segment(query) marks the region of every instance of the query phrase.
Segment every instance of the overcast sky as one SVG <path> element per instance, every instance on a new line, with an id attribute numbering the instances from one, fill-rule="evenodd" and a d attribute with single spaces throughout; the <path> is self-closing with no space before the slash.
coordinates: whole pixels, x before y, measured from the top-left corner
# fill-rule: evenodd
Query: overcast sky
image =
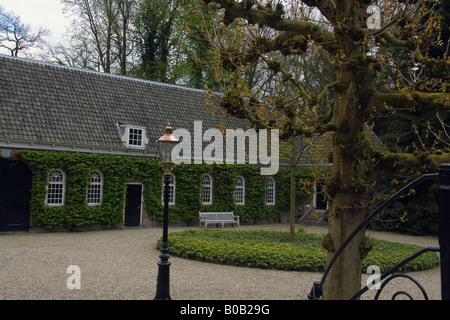
<path id="1" fill-rule="evenodd" d="M 53 44 L 62 41 L 63 34 L 66 30 L 66 26 L 68 23 L 68 19 L 66 19 L 62 11 L 63 6 L 60 2 L 60 0 L 0 0 L 0 6 L 7 12 L 13 12 L 21 18 L 22 23 L 29 24 L 33 31 L 37 30 L 41 27 L 51 30 L 51 36 L 45 39 Z"/>

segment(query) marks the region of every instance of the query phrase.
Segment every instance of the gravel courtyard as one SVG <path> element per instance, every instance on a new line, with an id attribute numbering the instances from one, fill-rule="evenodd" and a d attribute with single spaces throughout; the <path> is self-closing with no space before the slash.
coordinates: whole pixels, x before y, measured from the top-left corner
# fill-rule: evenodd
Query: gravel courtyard
<path id="1" fill-rule="evenodd" d="M 100 299 L 153 299 L 156 291 L 157 266 L 159 251 L 154 247 L 162 232 L 162 228 L 144 228 L 68 233 L 28 233 L 0 234 L 0 299 L 83 299 L 87 300 Z M 296 272 L 237 267 L 192 261 L 172 256 L 170 274 L 172 300 L 305 300 L 314 281 L 320 281 L 322 273 L 310 272 Z M 440 299 L 440 269 L 437 267 L 430 270 L 411 273 L 426 289 L 430 299 Z M 392 241 L 411 243 L 423 246 L 438 246 L 438 240 L 434 237 L 418 237 L 376 232 L 370 232 L 372 236 Z M 413 294 L 415 298 L 421 298 L 419 290 L 410 282 L 403 280 L 393 280 L 385 290 L 387 295 L 399 290 L 405 290 Z M 67 280 L 72 274 L 66 272 L 69 265 L 79 266 L 81 273 L 81 289 L 68 289 Z M 242 226 L 238 229 L 289 230 L 288 224 L 271 224 L 273 225 Z M 326 229 L 322 227 L 305 227 L 306 232 L 325 233 Z M 169 228 L 169 232 L 177 232 L 186 228 Z M 363 275 L 364 286 L 368 275 Z M 372 291 L 363 298 L 370 298 Z"/>

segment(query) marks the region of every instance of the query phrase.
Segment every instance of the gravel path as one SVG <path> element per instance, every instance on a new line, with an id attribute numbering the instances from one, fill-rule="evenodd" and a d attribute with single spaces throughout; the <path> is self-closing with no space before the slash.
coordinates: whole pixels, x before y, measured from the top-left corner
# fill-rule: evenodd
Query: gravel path
<path id="1" fill-rule="evenodd" d="M 153 299 L 156 291 L 157 265 L 160 253 L 155 248 L 155 244 L 162 234 L 162 228 L 149 228 L 69 233 L 28 233 L 0 234 L 0 299 Z M 192 261 L 172 256 L 170 274 L 172 300 L 304 300 L 309 292 L 314 281 L 320 281 L 322 273 L 310 272 L 296 272 L 237 267 Z M 437 267 L 427 271 L 411 273 L 426 289 L 430 299 L 440 299 L 440 269 Z M 392 241 L 412 243 L 422 246 L 438 246 L 437 237 L 418 237 L 376 232 L 369 232 L 372 236 Z M 81 289 L 68 290 L 67 279 L 72 275 L 66 272 L 69 265 L 78 265 L 81 271 Z M 242 226 L 238 229 L 289 230 L 288 224 L 275 224 L 273 225 Z M 396 290 L 406 290 L 419 293 L 412 284 L 404 280 L 400 284 L 392 283 Z M 305 227 L 306 232 L 324 233 L 326 229 L 322 227 Z M 169 228 L 169 232 L 181 231 L 187 228 Z M 363 274 L 363 285 L 368 276 Z M 387 293 L 393 293 L 386 288 Z"/>

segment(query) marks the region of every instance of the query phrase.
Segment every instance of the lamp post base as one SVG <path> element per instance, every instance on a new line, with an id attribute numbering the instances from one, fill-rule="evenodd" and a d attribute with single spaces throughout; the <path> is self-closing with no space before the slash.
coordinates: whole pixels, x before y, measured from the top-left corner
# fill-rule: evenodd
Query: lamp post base
<path id="1" fill-rule="evenodd" d="M 170 265 L 171 263 L 167 261 L 159 261 L 158 264 L 157 290 L 154 300 L 172 300 L 170 296 L 170 279 L 169 275 L 170 269 Z"/>

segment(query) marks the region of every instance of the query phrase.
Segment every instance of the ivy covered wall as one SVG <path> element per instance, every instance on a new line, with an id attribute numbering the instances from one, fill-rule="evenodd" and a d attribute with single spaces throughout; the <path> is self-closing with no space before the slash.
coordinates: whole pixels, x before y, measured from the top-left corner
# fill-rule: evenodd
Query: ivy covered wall
<path id="1" fill-rule="evenodd" d="M 34 172 L 32 192 L 31 209 L 33 225 L 51 228 L 62 225 L 72 230 L 77 226 L 90 225 L 110 226 L 123 224 L 126 184 L 137 180 L 144 185 L 144 200 L 148 217 L 162 221 L 162 180 L 163 172 L 157 159 L 134 157 L 77 153 L 24 150 L 17 153 L 16 157 L 27 164 Z M 169 208 L 169 222 L 183 222 L 189 225 L 197 221 L 199 211 L 233 211 L 240 216 L 242 222 L 254 222 L 260 219 L 272 219 L 277 222 L 283 213 L 289 209 L 290 180 L 288 168 L 281 167 L 277 175 L 273 177 L 275 181 L 276 201 L 275 205 L 266 205 L 265 200 L 267 176 L 260 176 L 260 167 L 252 165 L 206 165 L 182 164 L 175 167 L 172 171 L 176 178 L 176 191 L 175 204 Z M 65 201 L 63 206 L 59 207 L 48 206 L 45 202 L 47 191 L 48 175 L 51 169 L 62 169 L 66 175 Z M 87 206 L 86 194 L 90 179 L 89 173 L 94 170 L 100 170 L 104 176 L 102 205 L 98 206 Z M 200 200 L 201 176 L 208 173 L 213 179 L 213 200 L 211 205 L 202 205 Z M 245 180 L 245 205 L 234 205 L 235 178 L 241 175 Z M 297 187 L 297 203 L 305 203 L 311 196 L 311 188 L 304 186 Z M 312 177 L 308 169 L 298 169 L 297 178 L 308 182 Z"/>
<path id="2" fill-rule="evenodd" d="M 110 226 L 123 223 L 126 183 L 136 178 L 145 185 L 145 200 L 149 203 L 154 203 L 157 197 L 156 193 L 160 192 L 155 184 L 155 177 L 161 174 L 158 163 L 153 159 L 93 154 L 25 150 L 17 153 L 16 157 L 22 160 L 36 173 L 33 178 L 31 210 L 33 225 L 44 226 L 50 228 L 57 226 L 64 226 L 71 229 L 76 226 L 89 225 L 103 225 Z M 66 177 L 65 198 L 64 205 L 60 207 L 48 206 L 45 202 L 47 192 L 48 176 L 51 169 L 60 169 L 64 171 Z M 104 176 L 102 206 L 88 206 L 86 196 L 87 190 L 90 180 L 89 173 L 93 170 L 100 170 Z"/>

